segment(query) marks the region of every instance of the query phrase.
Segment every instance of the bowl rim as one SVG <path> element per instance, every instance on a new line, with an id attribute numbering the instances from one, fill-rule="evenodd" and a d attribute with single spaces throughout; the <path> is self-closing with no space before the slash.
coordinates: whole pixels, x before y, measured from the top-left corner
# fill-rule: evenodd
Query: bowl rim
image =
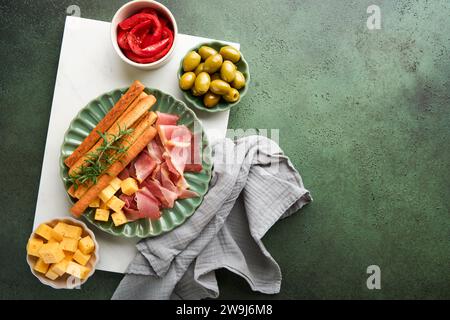
<path id="1" fill-rule="evenodd" d="M 240 103 L 242 99 L 246 94 L 251 80 L 250 72 L 250 68 L 248 63 L 245 58 L 242 52 L 239 50 L 241 54 L 241 60 L 237 63 L 243 63 L 245 66 L 247 75 L 246 80 L 246 85 L 239 91 L 240 95 L 240 99 L 237 101 L 232 103 L 228 103 L 226 107 L 222 108 L 212 107 L 214 108 L 207 108 L 202 105 L 198 105 L 194 100 L 195 99 L 189 91 L 190 90 L 181 90 L 185 99 L 189 105 L 193 105 L 197 109 L 202 111 L 214 113 L 217 112 L 221 112 L 229 110 L 234 106 Z M 212 41 L 203 42 L 191 48 L 187 51 L 183 57 L 190 51 L 196 51 L 202 46 L 209 46 L 213 45 L 226 46 L 230 46 L 235 47 L 231 43 L 223 41 L 215 40 L 210 40 Z M 183 73 L 183 59 L 181 59 L 178 70 L 177 74 L 179 80 Z"/>
<path id="2" fill-rule="evenodd" d="M 100 259 L 99 250 L 99 246 L 94 233 L 83 221 L 68 216 L 68 217 L 55 218 L 50 220 L 39 223 L 37 227 L 42 224 L 51 224 L 59 222 L 65 222 L 69 221 L 71 225 L 75 224 L 81 227 L 92 239 L 95 245 L 95 249 L 90 259 L 94 258 L 92 263 L 92 267 L 88 275 L 85 279 L 81 279 L 79 285 L 83 285 L 95 272 L 96 266 Z M 32 265 L 33 260 L 30 255 L 26 251 L 26 259 L 31 272 L 42 284 L 49 286 L 55 289 L 74 289 L 75 287 L 60 286 L 53 280 L 46 278 L 45 275 L 36 272 Z M 28 238 L 27 243 L 30 239 L 34 237 L 36 229 L 34 229 Z"/>
<path id="3" fill-rule="evenodd" d="M 178 38 L 178 28 L 176 20 L 174 16 L 170 10 L 164 5 L 156 1 L 152 0 L 133 0 L 122 5 L 116 12 L 113 17 L 111 21 L 110 33 L 111 39 L 112 44 L 115 51 L 122 60 L 132 66 L 142 69 L 147 69 L 153 67 L 161 66 L 167 62 L 168 62 L 169 58 L 173 54 Z M 133 6 L 140 3 L 146 3 L 150 5 L 155 5 L 160 10 L 164 11 L 169 18 L 172 24 L 174 33 L 174 37 L 173 41 L 172 46 L 168 53 L 160 59 L 154 62 L 149 63 L 145 64 L 135 62 L 127 57 L 125 55 L 122 51 L 117 42 L 117 27 L 120 22 L 116 21 L 120 13 L 129 7 Z"/>

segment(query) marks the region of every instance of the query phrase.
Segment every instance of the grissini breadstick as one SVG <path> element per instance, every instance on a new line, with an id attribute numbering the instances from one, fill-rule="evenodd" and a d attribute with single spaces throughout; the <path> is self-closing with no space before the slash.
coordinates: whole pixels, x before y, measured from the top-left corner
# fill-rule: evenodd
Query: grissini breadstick
<path id="1" fill-rule="evenodd" d="M 133 129 L 133 132 L 123 140 L 118 142 L 118 147 L 129 147 L 149 126 L 153 125 L 157 118 L 156 112 L 149 112 L 142 117 Z M 86 192 L 92 184 L 92 182 L 84 184 L 80 184 L 75 190 L 74 184 L 69 188 L 68 193 L 74 198 L 80 199 Z"/>
<path id="2" fill-rule="evenodd" d="M 149 126 L 144 132 L 130 147 L 121 159 L 112 164 L 106 172 L 100 176 L 96 184 L 91 187 L 74 205 L 70 210 L 73 215 L 77 217 L 81 216 L 88 207 L 90 203 L 97 198 L 100 192 L 109 185 L 110 182 L 145 148 L 156 135 L 157 131 L 153 126 Z"/>
<path id="3" fill-rule="evenodd" d="M 142 83 L 136 80 L 114 106 L 97 125 L 83 141 L 73 152 L 70 156 L 65 159 L 64 162 L 69 168 L 73 166 L 77 161 L 81 157 L 101 138 L 97 131 L 104 132 L 110 128 L 122 114 L 130 105 L 143 91 L 145 87 Z"/>
<path id="4" fill-rule="evenodd" d="M 117 135 L 121 129 L 127 129 L 132 127 L 136 121 L 137 121 L 153 106 L 157 99 L 152 95 L 146 97 L 139 100 L 135 107 L 122 115 L 106 132 L 107 136 Z M 86 154 L 79 158 L 75 164 L 69 169 L 69 176 L 75 176 L 82 166 L 89 166 L 90 164 L 85 160 L 88 160 L 90 154 L 95 154 L 96 150 L 103 144 L 103 139 L 100 139 Z"/>

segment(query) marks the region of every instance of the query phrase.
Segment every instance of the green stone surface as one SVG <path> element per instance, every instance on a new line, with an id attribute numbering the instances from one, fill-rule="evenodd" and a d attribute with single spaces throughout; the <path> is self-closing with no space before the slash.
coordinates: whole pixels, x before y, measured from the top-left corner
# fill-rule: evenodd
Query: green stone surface
<path id="1" fill-rule="evenodd" d="M 248 93 L 239 105 L 231 110 L 229 128 L 279 128 L 281 146 L 303 177 L 314 198 L 314 202 L 298 214 L 276 224 L 264 238 L 264 243 L 280 265 L 283 275 L 281 293 L 273 296 L 254 293 L 244 281 L 227 271 L 218 271 L 221 298 L 318 299 L 328 298 L 361 299 L 398 298 L 450 298 L 449 248 L 450 70 L 450 5 L 448 1 L 355 1 L 312 0 L 298 1 L 231 1 L 185 0 L 181 1 L 163 1 L 176 16 L 180 32 L 213 38 L 239 42 L 250 66 L 252 80 Z M 1 32 L 0 37 L 0 146 L 1 150 L 0 189 L 2 208 L 0 252 L 0 298 L 109 299 L 122 275 L 97 271 L 81 290 L 59 291 L 41 285 L 29 271 L 25 259 L 25 244 L 32 227 L 42 161 L 66 11 L 68 5 L 77 4 L 83 17 L 108 21 L 123 1 L 60 0 L 56 1 L 0 1 Z M 366 289 L 366 267 L 373 264 L 380 265 L 382 274 L 382 290 Z M 371 3 L 381 6 L 382 29 L 370 31 L 366 28 L 367 8 Z"/>

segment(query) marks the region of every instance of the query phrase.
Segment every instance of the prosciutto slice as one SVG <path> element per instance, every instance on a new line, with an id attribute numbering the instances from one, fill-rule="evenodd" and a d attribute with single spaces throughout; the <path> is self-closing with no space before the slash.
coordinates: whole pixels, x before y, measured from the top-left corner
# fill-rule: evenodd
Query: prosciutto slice
<path id="1" fill-rule="evenodd" d="M 157 164 L 147 152 L 141 152 L 136 161 L 134 164 L 137 179 L 140 182 L 144 181 L 153 171 L 155 168 Z"/>
<path id="2" fill-rule="evenodd" d="M 179 116 L 174 114 L 163 113 L 158 111 L 156 113 L 158 117 L 156 123 L 156 125 L 176 125 L 179 119 Z"/>
<path id="3" fill-rule="evenodd" d="M 136 200 L 137 208 L 140 213 L 140 218 L 144 218 L 157 219 L 162 215 L 159 208 L 159 202 L 146 187 L 144 187 L 136 192 Z"/>
<path id="4" fill-rule="evenodd" d="M 149 144 L 147 147 L 147 150 L 149 155 L 155 162 L 160 163 L 161 163 L 162 159 L 162 155 L 164 150 L 159 140 L 153 139 Z"/>
<path id="5" fill-rule="evenodd" d="M 163 208 L 173 208 L 175 200 L 178 198 L 178 193 L 170 191 L 170 190 L 163 187 L 158 181 L 155 181 L 148 179 L 147 180 L 143 182 L 143 184 L 161 203 Z"/>

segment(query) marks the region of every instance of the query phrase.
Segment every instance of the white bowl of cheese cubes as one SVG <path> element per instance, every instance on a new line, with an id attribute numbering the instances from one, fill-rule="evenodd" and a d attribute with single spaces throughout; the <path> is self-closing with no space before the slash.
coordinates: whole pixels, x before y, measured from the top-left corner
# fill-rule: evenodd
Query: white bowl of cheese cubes
<path id="1" fill-rule="evenodd" d="M 40 224 L 31 235 L 27 244 L 27 261 L 33 274 L 44 284 L 56 289 L 70 289 L 77 288 L 87 281 L 88 278 L 94 273 L 96 265 L 99 259 L 98 246 L 94 234 L 83 222 L 67 217 L 68 218 L 56 219 Z"/>

